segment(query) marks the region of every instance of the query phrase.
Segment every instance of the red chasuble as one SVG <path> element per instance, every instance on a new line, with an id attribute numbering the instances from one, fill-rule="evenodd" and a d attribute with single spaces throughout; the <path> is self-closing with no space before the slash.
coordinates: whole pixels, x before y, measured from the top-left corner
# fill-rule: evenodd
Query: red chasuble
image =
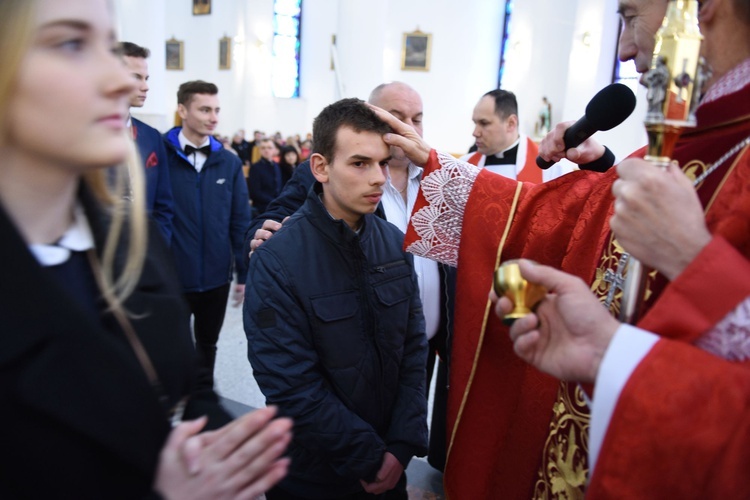
<path id="1" fill-rule="evenodd" d="M 589 499 L 634 498 L 693 498 L 721 500 L 747 498 L 750 493 L 750 366 L 728 362 L 684 343 L 663 340 L 657 343 L 632 374 L 618 400 L 587 495 Z"/>
<path id="2" fill-rule="evenodd" d="M 515 356 L 507 330 L 491 311 L 488 296 L 494 270 L 501 261 L 523 257 L 573 273 L 592 284 L 592 290 L 604 300 L 610 291 L 606 277 L 615 273 L 622 250 L 610 233 L 608 222 L 613 210 L 611 187 L 617 175 L 614 169 L 604 174 L 576 171 L 544 184 L 516 182 L 432 151 L 423 175 L 422 186 L 407 233 L 405 247 L 413 253 L 458 266 L 455 319 L 450 372 L 450 386 L 447 421 L 448 453 L 444 481 L 448 499 L 582 498 L 588 474 L 587 460 L 589 412 L 580 389 L 542 374 Z M 692 266 L 671 283 L 653 272 L 639 326 L 664 336 L 689 341 L 697 339 L 745 298 L 730 294 L 706 294 L 700 287 L 711 262 Z M 745 86 L 699 107 L 698 128 L 682 136 L 673 156 L 693 179 L 750 135 L 750 86 Z M 697 189 L 706 210 L 706 221 L 711 232 L 750 258 L 750 156 L 747 145 L 729 157 Z M 615 292 L 612 308 L 616 313 L 621 292 Z"/>

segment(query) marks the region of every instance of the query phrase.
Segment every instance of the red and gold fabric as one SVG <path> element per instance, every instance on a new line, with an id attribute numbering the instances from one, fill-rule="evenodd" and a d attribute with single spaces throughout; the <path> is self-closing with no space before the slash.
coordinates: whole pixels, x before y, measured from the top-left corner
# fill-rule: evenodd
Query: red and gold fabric
<path id="1" fill-rule="evenodd" d="M 524 257 L 574 274 L 591 283 L 593 291 L 604 298 L 610 289 L 602 277 L 615 266 L 622 252 L 611 234 L 608 222 L 613 210 L 611 187 L 616 177 L 615 168 L 604 174 L 577 171 L 543 184 L 516 182 L 466 164 L 432 150 L 424 172 L 422 186 L 404 243 L 411 252 L 458 266 L 458 278 L 448 411 L 448 455 L 444 479 L 448 499 L 582 498 L 587 476 L 587 444 L 588 410 L 580 389 L 545 376 L 516 357 L 504 326 L 491 312 L 488 297 L 494 270 L 502 260 Z M 701 257 L 671 284 L 655 273 L 639 325 L 660 335 L 693 342 L 738 303 L 694 292 L 710 264 Z M 750 86 L 746 85 L 740 91 L 714 99 L 698 109 L 698 128 L 681 136 L 674 155 L 688 175 L 696 176 L 750 134 Z M 709 230 L 747 258 L 750 254 L 750 158 L 747 146 L 725 162 L 697 188 L 705 209 Z M 693 317 L 701 320 L 686 325 Z"/>

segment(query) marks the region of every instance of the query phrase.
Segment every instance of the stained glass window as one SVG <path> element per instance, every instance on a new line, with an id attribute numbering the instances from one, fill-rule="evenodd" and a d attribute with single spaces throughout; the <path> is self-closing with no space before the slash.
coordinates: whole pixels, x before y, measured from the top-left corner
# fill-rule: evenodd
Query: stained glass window
<path id="1" fill-rule="evenodd" d="M 502 80 L 505 67 L 506 55 L 509 48 L 509 30 L 513 7 L 513 0 L 506 0 L 505 3 L 503 28 L 501 44 L 500 61 L 499 65 L 497 87 L 502 89 Z"/>
<path id="2" fill-rule="evenodd" d="M 274 0 L 274 18 L 273 22 L 274 32 L 272 47 L 273 55 L 272 78 L 272 89 L 274 97 L 291 98 L 299 98 L 300 84 L 301 8 L 302 0 Z"/>

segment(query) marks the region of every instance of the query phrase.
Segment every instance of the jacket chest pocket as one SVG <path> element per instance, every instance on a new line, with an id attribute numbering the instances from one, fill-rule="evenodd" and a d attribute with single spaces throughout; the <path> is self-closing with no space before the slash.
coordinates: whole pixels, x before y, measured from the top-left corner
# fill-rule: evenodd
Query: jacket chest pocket
<path id="1" fill-rule="evenodd" d="M 354 366 L 362 359 L 366 350 L 363 324 L 361 322 L 360 307 L 358 301 L 358 295 L 354 290 L 320 297 L 311 298 L 311 304 L 317 325 L 313 334 L 319 356 L 323 365 L 329 368 L 342 368 Z"/>
<path id="2" fill-rule="evenodd" d="M 380 328 L 383 333 L 383 340 L 388 347 L 398 352 L 402 349 L 406 332 L 408 330 L 411 299 L 415 291 L 410 275 L 404 275 L 373 286 L 377 303 Z"/>

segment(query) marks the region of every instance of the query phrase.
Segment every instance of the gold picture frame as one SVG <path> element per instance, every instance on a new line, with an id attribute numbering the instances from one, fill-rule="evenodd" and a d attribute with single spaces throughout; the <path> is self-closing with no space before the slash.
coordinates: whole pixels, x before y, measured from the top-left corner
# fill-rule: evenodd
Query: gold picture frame
<path id="1" fill-rule="evenodd" d="M 219 40 L 219 70 L 231 70 L 232 46 L 232 38 L 225 36 Z"/>
<path id="2" fill-rule="evenodd" d="M 193 15 L 207 15 L 211 13 L 211 0 L 193 0 L 193 4 L 192 11 Z"/>
<path id="3" fill-rule="evenodd" d="M 174 37 L 166 41 L 166 70 L 184 70 L 184 42 L 177 40 Z"/>
<path id="4" fill-rule="evenodd" d="M 430 67 L 431 51 L 431 42 L 432 34 L 416 31 L 403 34 L 401 61 L 401 69 L 415 71 L 429 71 Z"/>

